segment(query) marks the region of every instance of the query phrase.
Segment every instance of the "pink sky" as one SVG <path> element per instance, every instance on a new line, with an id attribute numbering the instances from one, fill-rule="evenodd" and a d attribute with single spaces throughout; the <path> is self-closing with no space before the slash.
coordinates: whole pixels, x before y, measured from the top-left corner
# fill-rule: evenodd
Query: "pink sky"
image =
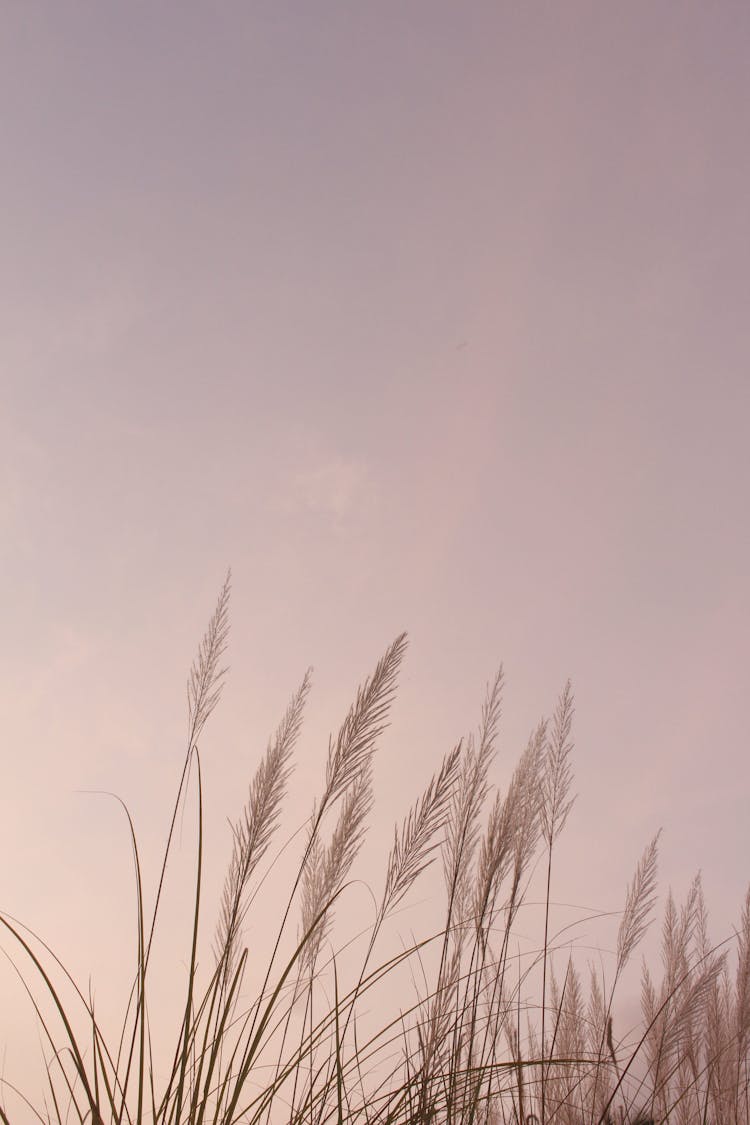
<path id="1" fill-rule="evenodd" d="M 233 571 L 231 674 L 222 706 L 204 737 L 209 880 L 220 881 L 246 782 L 305 667 L 317 669 L 289 819 L 296 825 L 322 772 L 328 732 L 338 726 L 359 682 L 402 628 L 412 637 L 393 721 L 379 757 L 373 858 L 451 743 L 476 724 L 485 684 L 503 660 L 508 681 L 498 782 L 504 783 L 530 729 L 573 677 L 578 801 L 561 850 L 558 897 L 616 911 L 643 844 L 663 824 L 662 885 L 681 893 L 702 868 L 716 939 L 729 933 L 749 877 L 747 708 L 749 555 L 750 383 L 748 368 L 750 8 L 740 3 L 587 4 L 285 3 L 6 5 L 1 52 L 0 491 L 2 785 L 0 791 L 0 906 L 42 932 L 81 978 L 105 980 L 132 950 L 132 898 L 126 829 L 113 804 L 77 791 L 111 789 L 128 802 L 153 877 L 184 752 L 184 679 L 229 564 Z M 0 1019 L 7 1077 L 35 1073 L 13 1026 L 24 1000 L 16 991 Z"/>

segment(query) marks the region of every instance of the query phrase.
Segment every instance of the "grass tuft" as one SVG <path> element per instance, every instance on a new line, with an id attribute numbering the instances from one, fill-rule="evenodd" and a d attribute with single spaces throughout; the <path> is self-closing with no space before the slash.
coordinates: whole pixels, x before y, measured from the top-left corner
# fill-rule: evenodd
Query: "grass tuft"
<path id="1" fill-rule="evenodd" d="M 371 924 L 338 939 L 335 912 L 346 897 L 373 807 L 373 758 L 388 720 L 406 647 L 405 633 L 394 640 L 363 684 L 329 747 L 322 784 L 304 831 L 286 842 L 300 851 L 280 916 L 268 932 L 271 952 L 254 986 L 249 982 L 245 927 L 265 918 L 261 897 L 271 845 L 283 822 L 283 807 L 311 684 L 309 670 L 296 690 L 252 778 L 244 807 L 232 827 L 232 848 L 218 918 L 212 921 L 213 959 L 203 965 L 201 762 L 197 743 L 225 687 L 230 587 L 228 574 L 189 675 L 187 746 L 150 919 L 145 916 L 139 853 L 129 814 L 137 894 L 137 939 L 129 1002 L 119 1027 L 104 1032 L 89 995 L 80 990 L 47 944 L 6 913 L 0 913 L 0 926 L 40 1024 L 48 1087 L 37 1099 L 0 1078 L 0 1125 L 14 1125 L 18 1113 L 55 1125 L 232 1125 L 246 1123 L 401 1125 L 584 1125 L 750 1125 L 750 890 L 733 940 L 712 946 L 700 877 L 696 877 L 681 907 L 668 895 L 662 929 L 660 978 L 644 964 L 641 985 L 642 1025 L 620 1035 L 616 996 L 623 972 L 645 936 L 656 906 L 659 832 L 648 843 L 627 890 L 610 970 L 589 966 L 587 989 L 567 925 L 554 931 L 553 852 L 573 808 L 573 691 L 567 682 L 551 716 L 535 727 L 504 790 L 491 780 L 501 714 L 502 668 L 488 687 L 477 729 L 451 749 L 395 831 Z M 170 1064 L 155 1064 L 149 1005 L 152 943 L 178 814 L 193 776 L 198 798 L 198 844 L 186 989 Z M 439 855 L 445 891 L 444 921 L 432 932 L 411 938 L 399 953 L 387 952 L 396 912 Z M 543 881 L 544 923 L 537 945 L 519 923 L 537 868 Z M 565 948 L 564 976 L 558 976 L 560 949 Z"/>

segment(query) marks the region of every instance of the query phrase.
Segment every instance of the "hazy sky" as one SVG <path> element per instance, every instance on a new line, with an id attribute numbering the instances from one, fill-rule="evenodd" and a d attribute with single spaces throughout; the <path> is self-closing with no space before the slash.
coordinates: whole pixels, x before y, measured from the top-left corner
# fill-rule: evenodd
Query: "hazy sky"
<path id="1" fill-rule="evenodd" d="M 485 684 L 503 660 L 508 681 L 498 782 L 505 782 L 529 731 L 571 676 L 576 694 L 577 805 L 561 850 L 558 896 L 615 911 L 642 846 L 663 824 L 662 883 L 681 894 L 701 867 L 717 939 L 730 931 L 749 877 L 747 707 L 749 600 L 750 377 L 748 373 L 750 8 L 744 3 L 284 3 L 5 3 L 0 51 L 0 289 L 0 730 L 0 906 L 44 933 L 84 982 L 90 969 L 101 989 L 134 938 L 128 835 L 114 804 L 78 790 L 111 789 L 130 805 L 152 882 L 184 753 L 184 679 L 229 564 L 233 571 L 231 673 L 225 698 L 203 741 L 209 876 L 216 892 L 247 780 L 307 664 L 316 669 L 289 824 L 302 820 L 322 772 L 328 732 L 338 726 L 359 682 L 402 628 L 411 635 L 397 706 L 378 761 L 374 856 L 449 746 L 477 722 Z M 22 1048 L 9 1046 L 6 1076 L 23 1072 Z M 4 1015 L 0 1043 L 14 1040 Z"/>

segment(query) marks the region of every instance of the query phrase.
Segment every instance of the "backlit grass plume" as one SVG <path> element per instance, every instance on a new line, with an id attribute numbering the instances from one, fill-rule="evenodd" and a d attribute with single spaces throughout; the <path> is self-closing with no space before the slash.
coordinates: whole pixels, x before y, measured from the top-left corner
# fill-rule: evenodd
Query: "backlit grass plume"
<path id="1" fill-rule="evenodd" d="M 715 948 L 710 941 L 702 884 L 697 877 L 681 907 L 668 895 L 661 937 L 661 972 L 642 967 L 641 1026 L 622 1029 L 618 1003 L 625 972 L 652 922 L 656 903 L 659 832 L 644 850 L 627 890 L 610 960 L 593 966 L 575 944 L 575 926 L 551 894 L 555 849 L 573 809 L 573 691 L 567 682 L 549 718 L 538 721 L 517 761 L 499 744 L 503 670 L 488 685 L 476 730 L 444 748 L 420 795 L 399 809 L 381 874 L 370 887 L 371 910 L 348 908 L 377 798 L 376 749 L 389 721 L 407 641 L 402 633 L 386 649 L 328 742 L 319 789 L 303 825 L 286 825 L 284 806 L 312 681 L 306 672 L 252 772 L 244 807 L 233 811 L 229 862 L 217 917 L 204 918 L 201 736 L 225 688 L 230 588 L 228 574 L 189 674 L 186 748 L 150 917 L 146 916 L 137 838 L 128 814 L 134 856 L 137 935 L 125 1013 L 114 1029 L 101 1026 L 90 994 L 77 986 L 49 946 L 6 913 L 0 913 L 0 927 L 39 1021 L 46 1066 L 46 1089 L 19 1092 L 6 1074 L 0 1080 L 0 1121 L 88 1125 L 292 1125 L 360 1122 L 366 1125 L 624 1125 L 750 1125 L 750 891 L 734 939 Z M 176 821 L 191 791 L 197 807 L 197 855 L 189 929 L 173 960 L 186 961 L 185 992 L 177 1012 L 155 1012 L 149 1001 L 154 971 L 153 939 L 172 854 Z M 156 1024 L 174 1030 L 171 1054 L 156 1050 Z M 414 894 L 428 898 L 421 929 L 414 930 Z M 264 957 L 249 957 L 247 931 Z M 14 1033 L 0 1005 L 2 1036 Z M 265 897 L 272 883 L 277 906 L 270 912 Z"/>

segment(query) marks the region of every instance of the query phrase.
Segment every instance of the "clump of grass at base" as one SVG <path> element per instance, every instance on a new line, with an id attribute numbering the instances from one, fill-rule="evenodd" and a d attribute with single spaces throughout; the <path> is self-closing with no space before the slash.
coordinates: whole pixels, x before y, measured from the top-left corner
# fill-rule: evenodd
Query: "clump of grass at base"
<path id="1" fill-rule="evenodd" d="M 534 1125 L 640 1125 L 655 1121 L 691 1125 L 750 1125 L 748 1050 L 750 1043 L 750 890 L 734 941 L 716 949 L 710 944 L 702 886 L 697 878 L 680 909 L 669 895 L 662 930 L 663 977 L 657 982 L 643 966 L 641 1027 L 618 1037 L 615 998 L 620 979 L 653 919 L 659 834 L 647 845 L 627 892 L 609 978 L 590 966 L 588 990 L 578 955 L 559 962 L 553 898 L 554 848 L 572 809 L 573 693 L 567 683 L 551 716 L 532 732 L 506 787 L 498 790 L 492 778 L 501 713 L 502 670 L 488 686 L 477 731 L 447 751 L 438 769 L 396 828 L 371 919 L 352 972 L 351 932 L 339 938 L 336 926 L 373 808 L 373 757 L 388 718 L 406 648 L 405 634 L 395 638 L 363 685 L 329 745 L 322 785 L 303 832 L 288 844 L 299 848 L 299 861 L 269 941 L 270 954 L 253 1000 L 244 998 L 249 964 L 243 935 L 265 917 L 260 900 L 283 819 L 284 800 L 312 682 L 306 672 L 251 779 L 246 803 L 233 824 L 232 849 L 217 920 L 202 917 L 202 841 L 200 736 L 220 698 L 225 679 L 230 582 L 228 577 L 189 675 L 187 747 L 150 919 L 145 917 L 138 847 L 130 818 L 136 877 L 138 938 L 129 1003 L 120 1027 L 110 1033 L 47 945 L 3 913 L 0 922 L 14 949 L 47 1046 L 47 1089 L 37 1096 L 0 1081 L 0 1122 L 11 1125 L 20 1106 L 43 1122 L 101 1125 L 229 1125 L 247 1123 L 421 1125 L 429 1122 Z M 165 1078 L 154 1063 L 149 1002 L 152 945 L 178 816 L 193 775 L 198 796 L 198 853 L 184 1005 L 173 1017 L 177 1035 Z M 381 955 L 383 935 L 422 874 L 439 859 L 445 891 L 444 923 L 389 956 Z M 518 954 L 517 927 L 535 865 L 540 863 L 545 885 L 543 929 L 533 953 Z M 204 972 L 198 956 L 213 936 L 213 958 Z M 382 1007 L 393 998 L 392 980 L 398 980 L 399 1010 Z M 415 981 L 410 1001 L 404 1002 L 403 979 Z M 72 985 L 74 1006 L 61 998 Z"/>

